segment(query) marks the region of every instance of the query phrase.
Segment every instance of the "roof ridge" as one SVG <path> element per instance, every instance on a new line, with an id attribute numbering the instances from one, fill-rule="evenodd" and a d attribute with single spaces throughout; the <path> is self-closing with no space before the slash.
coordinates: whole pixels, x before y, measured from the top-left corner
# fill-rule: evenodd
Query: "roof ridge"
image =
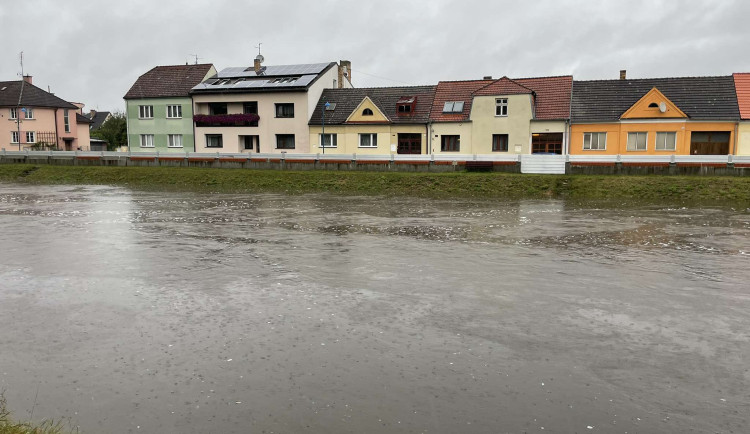
<path id="1" fill-rule="evenodd" d="M 732 78 L 732 75 L 715 75 L 711 76 L 710 75 L 706 76 L 684 76 L 662 77 L 636 78 L 616 79 L 605 79 L 583 80 L 573 80 L 578 83 L 585 82 L 618 82 L 639 81 L 658 80 L 691 79 L 700 79 L 723 78 Z"/>

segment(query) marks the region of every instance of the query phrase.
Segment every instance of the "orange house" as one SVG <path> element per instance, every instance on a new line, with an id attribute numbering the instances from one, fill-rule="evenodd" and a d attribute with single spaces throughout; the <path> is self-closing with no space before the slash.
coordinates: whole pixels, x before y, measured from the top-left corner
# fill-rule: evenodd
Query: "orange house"
<path id="1" fill-rule="evenodd" d="M 740 117 L 732 76 L 720 77 L 693 77 L 677 78 L 583 81 L 574 81 L 571 108 L 571 131 L 570 154 L 583 155 L 724 155 L 736 153 L 736 128 Z"/>

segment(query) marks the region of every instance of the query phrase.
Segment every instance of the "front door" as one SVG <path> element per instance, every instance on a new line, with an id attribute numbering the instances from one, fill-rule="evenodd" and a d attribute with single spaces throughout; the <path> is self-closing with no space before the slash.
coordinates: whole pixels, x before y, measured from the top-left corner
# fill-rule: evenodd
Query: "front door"
<path id="1" fill-rule="evenodd" d="M 725 155 L 729 154 L 730 132 L 692 132 L 691 136 L 690 155 Z"/>
<path id="2" fill-rule="evenodd" d="M 405 133 L 401 134 L 398 134 L 398 146 L 397 150 L 398 154 L 421 154 L 422 135 L 418 133 Z"/>
<path id="3" fill-rule="evenodd" d="M 534 133 L 532 136 L 532 154 L 555 154 L 562 155 L 563 133 Z"/>

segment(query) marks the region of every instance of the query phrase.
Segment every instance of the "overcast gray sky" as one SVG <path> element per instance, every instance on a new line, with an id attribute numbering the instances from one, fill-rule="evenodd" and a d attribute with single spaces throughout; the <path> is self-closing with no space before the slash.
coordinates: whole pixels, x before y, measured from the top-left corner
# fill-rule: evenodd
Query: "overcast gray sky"
<path id="1" fill-rule="evenodd" d="M 634 0 L 600 1 L 378 0 L 365 2 L 353 0 L 213 1 L 181 0 L 2 0 L 0 7 L 0 80 L 19 79 L 19 52 L 24 51 L 24 72 L 34 76 L 34 85 L 50 89 L 65 100 L 85 103 L 87 109 L 123 110 L 123 96 L 138 76 L 157 65 L 193 63 L 196 53 L 201 63 L 212 63 L 218 68 L 251 65 L 260 41 L 267 65 L 328 62 L 344 59 L 352 61 L 352 77 L 355 87 L 433 84 L 441 80 L 476 79 L 486 75 L 518 77 L 573 74 L 576 80 L 618 78 L 620 69 L 627 69 L 629 78 L 664 76 L 719 75 L 750 71 L 750 2 L 743 0 L 700 1 Z"/>

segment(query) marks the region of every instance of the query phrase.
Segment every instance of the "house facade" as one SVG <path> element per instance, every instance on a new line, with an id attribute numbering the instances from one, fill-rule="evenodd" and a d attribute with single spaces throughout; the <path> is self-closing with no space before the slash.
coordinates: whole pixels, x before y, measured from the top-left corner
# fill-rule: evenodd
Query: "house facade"
<path id="1" fill-rule="evenodd" d="M 309 133 L 310 153 L 341 153 L 374 154 L 379 155 L 399 153 L 404 154 L 415 154 L 428 153 L 430 144 L 428 130 L 429 116 L 435 93 L 435 86 L 412 86 L 402 87 L 347 89 L 332 89 L 324 91 L 316 105 L 309 123 Z"/>
<path id="2" fill-rule="evenodd" d="M 191 93 L 193 101 L 196 141 L 196 152 L 214 153 L 218 152 L 229 153 L 255 152 L 272 153 L 311 153 L 308 125 L 315 106 L 324 90 L 334 88 L 351 88 L 350 62 L 267 66 L 263 66 L 263 57 L 259 55 L 251 67 L 233 67 L 224 69 L 204 82 L 193 87 Z"/>
<path id="3" fill-rule="evenodd" d="M 625 79 L 623 74 L 621 80 L 574 81 L 571 114 L 571 138 L 570 153 L 581 155 L 725 155 L 735 153 L 735 129 L 740 117 L 733 76 L 642 79 Z"/>
<path id="4" fill-rule="evenodd" d="M 76 150 L 89 150 L 89 121 L 81 114 L 80 107 L 33 85 L 32 76 L 25 76 L 23 80 L 0 82 L 0 149 L 13 150 L 37 149 Z"/>
<path id="5" fill-rule="evenodd" d="M 193 123 L 193 107 L 189 92 L 195 85 L 216 74 L 216 69 L 210 64 L 158 66 L 140 76 L 125 95 L 128 136 L 128 147 L 131 152 L 148 152 L 181 153 L 195 151 L 195 141 Z"/>
<path id="6" fill-rule="evenodd" d="M 733 75 L 740 114 L 740 119 L 737 131 L 737 155 L 750 156 L 750 73 L 737 73 Z"/>
<path id="7" fill-rule="evenodd" d="M 482 80 L 456 81 L 443 81 L 438 83 L 430 116 L 431 153 L 489 154 L 509 154 L 552 153 L 561 154 L 565 151 L 568 140 L 568 125 L 572 76 L 514 79 L 506 77 L 495 79 L 488 77 Z"/>

